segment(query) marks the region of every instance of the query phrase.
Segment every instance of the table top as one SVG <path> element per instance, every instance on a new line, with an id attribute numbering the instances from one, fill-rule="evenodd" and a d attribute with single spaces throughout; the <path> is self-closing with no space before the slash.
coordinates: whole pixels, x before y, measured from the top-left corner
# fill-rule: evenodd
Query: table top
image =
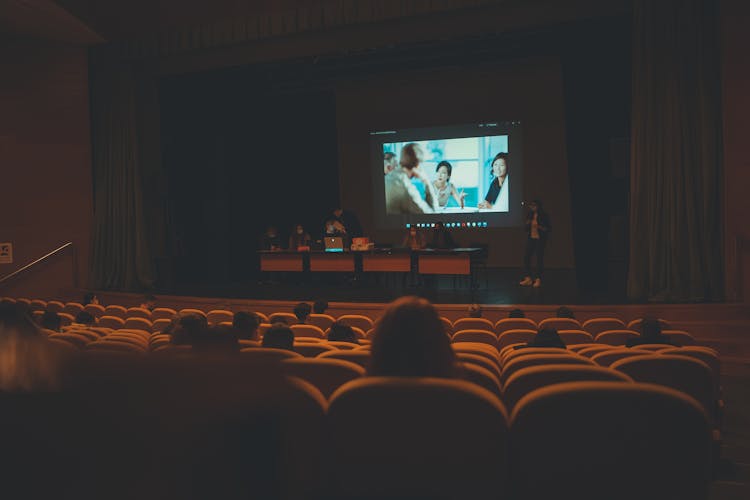
<path id="1" fill-rule="evenodd" d="M 381 255 L 394 254 L 431 254 L 435 255 L 468 254 L 477 253 L 484 250 L 481 248 L 475 248 L 471 247 L 467 248 L 440 249 L 433 249 L 429 248 L 414 250 L 407 248 L 378 248 L 370 250 L 345 250 L 342 252 L 329 252 L 322 250 L 299 251 L 282 249 L 280 250 L 258 250 L 259 254 L 289 255 L 304 254 L 356 255 L 377 254 Z"/>

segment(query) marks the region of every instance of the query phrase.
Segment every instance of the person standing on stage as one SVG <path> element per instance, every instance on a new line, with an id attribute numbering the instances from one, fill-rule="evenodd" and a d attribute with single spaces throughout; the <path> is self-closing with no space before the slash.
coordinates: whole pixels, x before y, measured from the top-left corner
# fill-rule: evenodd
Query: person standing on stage
<path id="1" fill-rule="evenodd" d="M 361 237 L 363 232 L 358 218 L 354 212 L 337 207 L 333 211 L 330 218 L 334 220 L 337 224 L 337 229 L 351 238 Z"/>
<path id="2" fill-rule="evenodd" d="M 548 236 L 551 229 L 549 217 L 543 209 L 542 204 L 540 200 L 534 200 L 529 205 L 529 211 L 525 221 L 527 235 L 526 248 L 524 258 L 524 264 L 526 275 L 520 283 L 523 286 L 532 286 L 535 288 L 540 288 L 544 265 L 544 252 Z M 536 256 L 536 267 L 535 272 L 532 271 L 531 260 L 533 256 Z"/>

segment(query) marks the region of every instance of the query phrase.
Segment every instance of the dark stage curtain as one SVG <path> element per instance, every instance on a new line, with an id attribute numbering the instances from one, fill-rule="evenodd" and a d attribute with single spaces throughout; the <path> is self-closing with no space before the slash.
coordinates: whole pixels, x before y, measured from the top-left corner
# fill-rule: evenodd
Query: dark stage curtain
<path id="1" fill-rule="evenodd" d="M 132 70 L 125 66 L 98 67 L 92 73 L 92 137 L 95 211 L 92 250 L 91 286 L 100 289 L 124 289 L 133 290 L 148 287 L 152 284 L 152 261 L 147 240 L 148 229 L 144 215 L 142 176 L 138 154 L 136 114 L 135 83 Z"/>
<path id="2" fill-rule="evenodd" d="M 628 293 L 631 300 L 672 301 L 709 301 L 722 299 L 722 244 L 720 191 L 721 169 L 721 124 L 716 2 L 711 0 L 635 0 L 634 5 L 634 21 L 630 242 Z"/>

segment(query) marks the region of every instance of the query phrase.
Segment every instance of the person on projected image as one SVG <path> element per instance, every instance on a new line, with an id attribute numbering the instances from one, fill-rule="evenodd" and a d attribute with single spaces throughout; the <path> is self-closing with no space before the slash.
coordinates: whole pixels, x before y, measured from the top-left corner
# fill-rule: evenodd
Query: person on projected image
<path id="1" fill-rule="evenodd" d="M 463 190 L 458 191 L 455 186 L 450 180 L 452 173 L 452 165 L 447 161 L 441 161 L 436 168 L 436 178 L 433 184 L 437 197 L 439 207 L 442 208 L 446 207 L 450 198 L 453 197 L 459 206 L 463 209 L 465 205 L 464 201 L 466 194 Z"/>
<path id="2" fill-rule="evenodd" d="M 384 175 L 386 175 L 392 171 L 397 167 L 398 163 L 398 158 L 394 153 L 390 152 L 386 152 L 384 155 Z"/>
<path id="3" fill-rule="evenodd" d="M 520 283 L 521 286 L 533 286 L 535 289 L 541 287 L 541 282 L 544 266 L 544 252 L 549 233 L 551 229 L 549 217 L 543 208 L 540 200 L 535 200 L 529 203 L 529 211 L 526 218 L 525 223 L 527 235 L 526 247 L 524 257 L 524 264 L 526 275 Z M 531 261 L 533 256 L 536 256 L 537 264 L 535 270 L 532 270 Z"/>
<path id="4" fill-rule="evenodd" d="M 437 198 L 434 187 L 428 176 L 421 167 L 424 156 L 422 148 L 417 143 L 409 143 L 402 148 L 399 161 L 399 166 L 385 176 L 386 213 L 394 215 L 403 214 L 412 214 L 433 213 L 438 209 Z M 418 180 L 424 187 L 424 199 L 412 180 Z"/>
<path id="5" fill-rule="evenodd" d="M 491 166 L 491 174 L 493 178 L 485 198 L 478 205 L 478 209 L 491 209 L 497 211 L 508 212 L 508 204 L 509 182 L 508 176 L 509 170 L 507 153 L 498 153 L 493 159 Z"/>

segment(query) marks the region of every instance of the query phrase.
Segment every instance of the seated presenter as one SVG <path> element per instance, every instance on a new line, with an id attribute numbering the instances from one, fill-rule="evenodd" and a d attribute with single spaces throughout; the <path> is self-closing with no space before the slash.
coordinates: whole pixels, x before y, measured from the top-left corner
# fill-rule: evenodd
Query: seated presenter
<path id="1" fill-rule="evenodd" d="M 463 190 L 458 191 L 455 186 L 450 180 L 452 173 L 452 165 L 447 161 L 442 161 L 437 165 L 436 172 L 436 178 L 433 184 L 437 197 L 439 207 L 443 208 L 447 206 L 450 197 L 453 197 L 459 206 L 463 209 L 465 204 L 464 201 L 466 194 Z"/>
<path id="2" fill-rule="evenodd" d="M 409 143 L 402 148 L 399 161 L 399 166 L 385 176 L 385 186 L 386 212 L 391 215 L 432 213 L 438 209 L 437 198 L 433 185 L 426 173 L 421 167 L 424 155 L 421 147 L 415 143 Z M 425 197 L 421 196 L 420 192 L 414 184 L 413 180 L 420 182 L 424 187 Z"/>
<path id="3" fill-rule="evenodd" d="M 411 249 L 412 250 L 419 250 L 425 248 L 424 234 L 420 233 L 415 226 L 411 226 L 406 234 L 402 243 L 402 247 Z"/>
<path id="4" fill-rule="evenodd" d="M 277 230 L 275 226 L 269 226 L 264 234 L 260 237 L 260 250 L 279 250 L 281 247 L 281 240 L 278 234 Z"/>
<path id="5" fill-rule="evenodd" d="M 478 204 L 478 208 L 483 209 L 494 209 L 500 211 L 508 211 L 508 197 L 509 187 L 508 174 L 509 170 L 507 161 L 508 157 L 508 153 L 498 153 L 493 159 L 491 168 L 493 177 L 485 199 Z"/>
<path id="6" fill-rule="evenodd" d="M 309 247 L 311 239 L 310 235 L 306 232 L 301 224 L 297 224 L 290 235 L 289 240 L 289 250 L 296 250 L 300 247 Z"/>

